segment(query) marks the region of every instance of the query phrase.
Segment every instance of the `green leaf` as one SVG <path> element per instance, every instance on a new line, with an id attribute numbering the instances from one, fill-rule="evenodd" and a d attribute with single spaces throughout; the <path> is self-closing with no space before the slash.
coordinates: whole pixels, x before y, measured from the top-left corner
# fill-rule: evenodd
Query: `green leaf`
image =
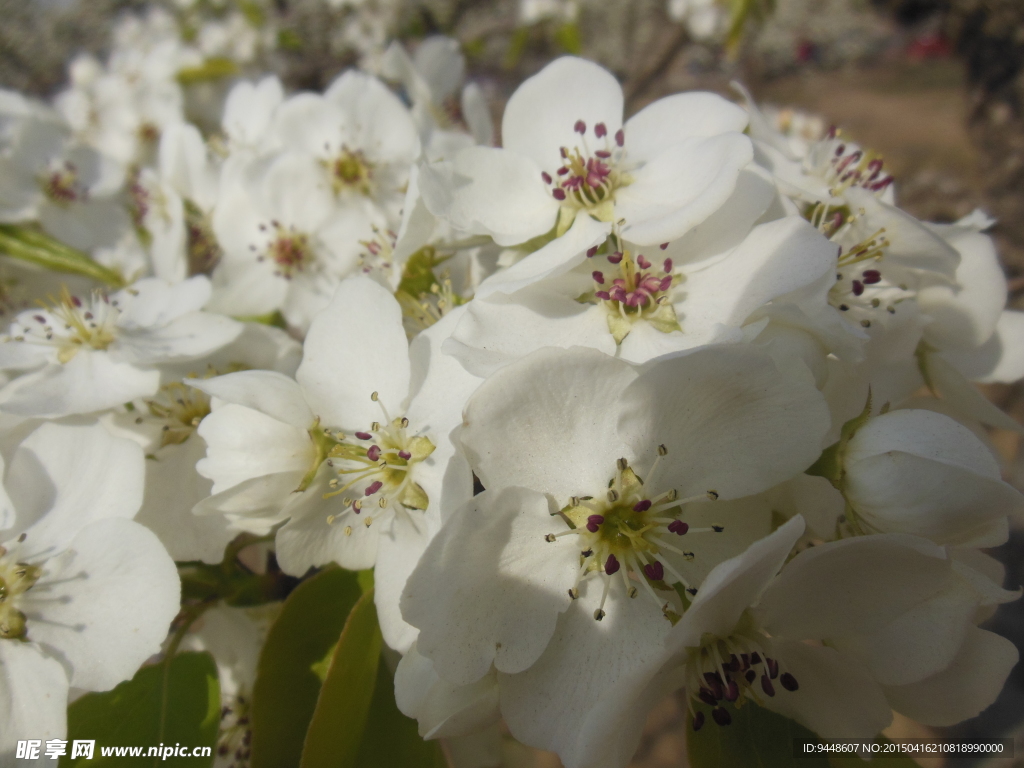
<path id="1" fill-rule="evenodd" d="M 740 708 L 728 707 L 732 720 L 731 725 L 719 726 L 713 720 L 709 709 L 703 707 L 705 722 L 701 730 L 696 732 L 688 725 L 687 738 L 690 768 L 828 768 L 829 764 L 827 757 L 795 758 L 793 754 L 794 738 L 819 743 L 817 735 L 795 722 L 747 701 Z"/>
<path id="2" fill-rule="evenodd" d="M 71 248 L 41 231 L 28 226 L 16 225 L 0 225 L 0 252 L 17 259 L 38 265 L 53 271 L 81 275 L 91 278 L 114 288 L 121 288 L 126 284 L 123 276 L 117 272 L 94 261 L 86 254 Z"/>
<path id="3" fill-rule="evenodd" d="M 337 642 L 349 613 L 362 594 L 355 573 L 330 567 L 302 583 L 289 596 L 269 632 L 260 657 L 253 693 L 252 716 L 253 736 L 251 765 L 255 768 L 286 768 L 299 766 L 303 743 L 320 694 L 321 680 L 313 669 Z"/>
<path id="4" fill-rule="evenodd" d="M 144 667 L 129 681 L 122 683 L 109 692 L 87 694 L 68 707 L 68 746 L 75 740 L 95 740 L 94 758 L 90 760 L 65 756 L 60 759 L 60 767 L 77 766 L 125 765 L 125 757 L 102 756 L 102 747 L 119 746 L 144 747 L 144 754 L 151 746 L 180 744 L 192 747 L 211 747 L 209 758 L 185 757 L 142 757 L 130 762 L 135 766 L 212 766 L 220 722 L 220 693 L 216 665 L 210 653 L 189 653 L 175 655 L 169 662 Z"/>
<path id="5" fill-rule="evenodd" d="M 395 702 L 393 677 L 386 664 L 380 663 L 377 670 L 377 679 L 361 745 L 354 768 L 379 768 L 383 766 L 396 766 L 422 768 L 447 768 L 447 762 L 438 742 L 423 740 L 419 735 L 416 721 L 405 716 L 399 711 Z"/>
<path id="6" fill-rule="evenodd" d="M 364 593 L 351 611 L 331 660 L 306 737 L 302 753 L 301 768 L 352 768 L 355 764 L 374 692 L 382 640 L 373 602 L 373 590 Z"/>

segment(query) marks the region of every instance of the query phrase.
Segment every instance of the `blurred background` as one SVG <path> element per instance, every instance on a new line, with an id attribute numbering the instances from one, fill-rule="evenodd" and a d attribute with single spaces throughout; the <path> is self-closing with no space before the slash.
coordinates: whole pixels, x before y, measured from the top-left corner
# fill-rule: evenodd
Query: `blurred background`
<path id="1" fill-rule="evenodd" d="M 196 122 L 214 131 L 219 117 L 206 108 L 237 79 L 274 72 L 292 89 L 322 89 L 341 71 L 355 64 L 376 73 L 389 40 L 398 39 L 413 51 L 418 41 L 439 33 L 458 39 L 466 56 L 468 77 L 481 85 L 491 102 L 497 125 L 505 101 L 519 83 L 558 54 L 573 53 L 596 60 L 621 78 L 627 99 L 627 115 L 667 93 L 706 88 L 738 99 L 729 83 L 741 81 L 782 127 L 814 137 L 835 124 L 853 140 L 884 155 L 887 168 L 895 177 L 899 205 L 923 220 L 950 222 L 980 207 L 998 220 L 993 230 L 1009 280 L 1011 306 L 1024 310 L 1024 0 L 162 0 L 0 0 L 0 86 L 48 98 L 66 87 L 69 61 L 85 52 L 103 60 L 111 51 L 116 20 L 131 14 L 143 19 L 159 6 L 186 43 L 196 45 L 205 56 L 205 69 L 178 73 Z M 1017 735 L 1018 754 L 1024 754 L 1024 668 L 1018 664 L 998 702 L 980 716 L 942 734 L 950 738 Z M 634 765 L 638 768 L 685 767 L 684 717 L 675 699 L 669 698 L 652 715 Z M 1024 489 L 1024 456 L 1016 433 L 992 431 L 991 442 L 1005 462 L 1006 478 Z M 986 626 L 1014 640 L 1024 657 L 1024 601 L 1002 607 Z M 997 553 L 1007 566 L 1007 587 L 1024 584 L 1024 523 Z M 989 386 L 987 394 L 1024 424 L 1024 387 Z M 558 759 L 509 743 L 508 765 L 558 767 Z M 930 736 L 914 723 L 896 722 L 889 736 Z M 999 767 L 1024 766 L 1021 758 L 997 761 Z"/>

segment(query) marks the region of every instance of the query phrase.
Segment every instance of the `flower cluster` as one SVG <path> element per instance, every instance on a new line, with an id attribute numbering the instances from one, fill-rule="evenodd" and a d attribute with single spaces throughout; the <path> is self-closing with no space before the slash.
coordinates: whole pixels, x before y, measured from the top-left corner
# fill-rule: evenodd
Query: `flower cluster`
<path id="1" fill-rule="evenodd" d="M 561 57 L 521 84 L 504 107 L 498 147 L 489 109 L 453 40 L 430 37 L 411 54 L 395 43 L 379 58 L 379 76 L 349 69 L 323 91 L 288 94 L 275 76 L 234 84 L 212 129 L 185 120 L 178 77 L 194 51 L 152 18 L 123 28 L 120 55 L 73 65 L 71 88 L 48 104 L 0 91 L 0 246 L 17 258 L 60 263 L 75 276 L 4 262 L 0 452 L 5 468 L 0 509 L 0 763 L 22 738 L 63 738 L 68 690 L 108 691 L 159 650 L 180 607 L 179 568 L 218 564 L 231 541 L 265 539 L 282 573 L 299 579 L 324 566 L 373 572 L 374 602 L 384 643 L 398 653 L 395 700 L 427 739 L 448 738 L 468 765 L 494 765 L 500 719 L 520 742 L 558 753 L 565 766 L 625 766 L 636 747 L 647 710 L 668 691 L 684 688 L 692 728 L 728 727 L 738 707 L 767 707 L 826 737 L 875 737 L 899 713 L 931 726 L 957 723 L 989 706 L 1018 657 L 1011 643 L 977 625 L 1016 593 L 1003 589 L 1001 566 L 982 550 L 1002 543 L 1024 500 L 1001 476 L 981 426 L 1022 429 L 971 385 L 1024 378 L 1024 315 L 1004 309 L 1007 290 L 982 213 L 943 226 L 919 221 L 899 208 L 884 160 L 833 129 L 820 137 L 784 134 L 753 104 L 698 91 L 661 98 L 626 120 L 620 84 L 596 63 Z M 248 760 L 247 708 L 267 619 L 233 605 L 211 610 L 183 646 L 211 650 L 223 664 L 222 764 Z"/>

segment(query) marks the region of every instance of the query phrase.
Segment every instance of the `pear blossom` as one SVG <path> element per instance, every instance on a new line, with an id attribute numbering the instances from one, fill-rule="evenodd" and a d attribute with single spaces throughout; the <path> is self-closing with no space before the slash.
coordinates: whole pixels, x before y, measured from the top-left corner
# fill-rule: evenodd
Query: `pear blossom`
<path id="1" fill-rule="evenodd" d="M 0 347 L 0 369 L 23 372 L 0 391 L 0 411 L 25 416 L 52 417 L 105 410 L 135 399 L 155 394 L 160 385 L 159 365 L 202 357 L 235 339 L 243 328 L 237 321 L 200 311 L 210 296 L 210 282 L 204 277 L 194 277 L 172 286 L 156 278 L 147 278 L 111 295 L 100 293 L 82 299 L 65 291 L 50 307 L 22 312 L 15 318 Z"/>
<path id="2" fill-rule="evenodd" d="M 284 572 L 302 576 L 309 568 L 335 562 L 352 569 L 376 568 L 376 601 L 386 641 L 402 651 L 416 635 L 399 617 L 398 596 L 428 539 L 440 525 L 440 507 L 459 504 L 472 493 L 472 479 L 463 459 L 455 453 L 449 434 L 460 422 L 463 403 L 479 382 L 453 360 L 441 355 L 438 346 L 458 316 L 457 310 L 421 334 L 409 345 L 397 300 L 368 277 L 354 277 L 341 283 L 329 308 L 316 317 L 307 336 L 296 380 L 269 371 L 243 371 L 188 383 L 214 397 L 213 412 L 202 421 L 197 432 L 207 443 L 207 457 L 196 466 L 199 473 L 213 481 L 213 493 L 196 511 L 225 513 L 237 528 L 262 533 L 287 520 L 276 534 L 278 560 Z"/>
<path id="3" fill-rule="evenodd" d="M 381 209 L 393 220 L 397 219 L 410 167 L 420 156 L 420 141 L 415 122 L 405 105 L 377 79 L 357 71 L 348 71 L 332 83 L 323 95 L 304 93 L 289 98 L 280 106 L 275 117 L 275 130 L 286 149 L 305 154 L 316 161 L 321 182 L 343 203 L 361 206 L 370 201 Z"/>
<path id="4" fill-rule="evenodd" d="M 132 676 L 145 659 L 157 652 L 179 607 L 179 580 L 172 560 L 152 533 L 132 520 L 142 499 L 143 459 L 141 449 L 130 441 L 112 437 L 100 426 L 69 426 L 44 423 L 20 444 L 6 469 L 0 521 L 0 583 L 5 586 L 0 608 L 0 761 L 11 761 L 19 738 L 65 738 L 68 690 L 105 691 Z"/>
<path id="5" fill-rule="evenodd" d="M 926 724 L 945 725 L 973 716 L 993 701 L 1018 656 L 1012 642 L 972 624 L 979 596 L 957 574 L 944 549 L 914 537 L 894 534 L 842 540 L 805 550 L 785 563 L 804 526 L 799 516 L 711 572 L 690 607 L 669 634 L 662 657 L 594 703 L 584 724 L 567 738 L 568 746 L 560 755 L 567 766 L 625 765 L 639 740 L 643 711 L 656 703 L 659 694 L 684 685 L 695 730 L 707 726 L 707 709 L 718 726 L 729 727 L 731 705 L 763 706 L 798 721 L 825 738 L 872 738 L 891 723 L 893 709 Z"/>
<path id="6" fill-rule="evenodd" d="M 423 166 L 420 182 L 427 208 L 460 230 L 490 236 L 500 245 L 513 246 L 552 232 L 558 237 L 568 231 L 580 213 L 603 224 L 607 234 L 613 223 L 622 222 L 622 236 L 640 245 L 652 245 L 676 239 L 709 217 L 733 195 L 739 173 L 753 158 L 749 140 L 740 133 L 748 122 L 742 110 L 717 96 L 706 93 L 679 94 L 657 101 L 624 123 L 622 89 L 611 74 L 588 61 L 563 56 L 523 83 L 507 103 L 502 124 L 503 149 L 476 147 L 459 151 L 451 160 Z"/>
<path id="7" fill-rule="evenodd" d="M 625 243 L 623 250 L 593 247 L 580 257 L 583 263 L 560 276 L 540 280 L 507 295 L 499 290 L 480 296 L 495 280 L 507 285 L 501 272 L 484 281 L 445 348 L 471 371 L 482 376 L 543 346 L 588 346 L 639 364 L 661 355 L 714 343 L 733 343 L 746 341 L 744 327 L 761 319 L 761 311 L 771 304 L 774 312 L 792 295 L 834 274 L 836 261 L 834 246 L 798 216 L 791 216 L 754 227 L 742 241 L 723 252 L 688 261 L 686 244 L 672 245 L 665 249 L 642 249 Z"/>
<path id="8" fill-rule="evenodd" d="M 420 630 L 417 651 L 431 661 L 438 676 L 454 685 L 470 685 L 497 669 L 502 712 L 517 738 L 546 749 L 554 748 L 562 728 L 537 711 L 558 711 L 562 721 L 580 716 L 579 708 L 614 685 L 630 667 L 656 655 L 673 618 L 684 610 L 672 584 L 692 595 L 724 550 L 715 541 L 722 536 L 735 553 L 764 532 L 757 514 L 742 508 L 718 514 L 715 506 L 762 491 L 797 472 L 815 457 L 829 417 L 818 391 L 782 378 L 763 352 L 722 346 L 666 358 L 642 370 L 591 349 L 543 349 L 489 377 L 470 400 L 459 439 L 473 469 L 486 489 L 447 518 L 408 580 L 401 600 L 404 619 Z M 616 661 L 594 670 L 584 661 L 598 657 Z"/>

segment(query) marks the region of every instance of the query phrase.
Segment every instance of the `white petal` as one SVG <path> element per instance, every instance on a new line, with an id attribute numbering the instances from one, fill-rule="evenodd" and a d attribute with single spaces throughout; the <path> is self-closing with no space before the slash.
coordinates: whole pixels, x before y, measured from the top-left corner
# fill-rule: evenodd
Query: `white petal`
<path id="1" fill-rule="evenodd" d="M 622 233 L 629 241 L 642 245 L 652 245 L 670 241 L 680 237 L 707 218 L 726 202 L 735 189 L 740 170 L 752 160 L 753 152 L 749 139 L 742 134 L 730 133 L 707 138 L 692 138 L 673 145 L 633 174 L 633 182 L 616 192 L 616 216 L 628 221 Z"/>
<path id="2" fill-rule="evenodd" d="M 82 529 L 72 540 L 67 550 L 45 564 L 45 574 L 23 598 L 29 637 L 63 659 L 69 668 L 71 686 L 88 690 L 108 690 L 131 676 L 145 660 L 158 651 L 179 608 L 180 582 L 174 563 L 153 533 L 133 521 L 110 519 L 98 521 Z"/>
<path id="3" fill-rule="evenodd" d="M 490 235 L 499 245 L 516 245 L 548 232 L 554 227 L 560 204 L 552 197 L 542 178 L 540 168 L 527 157 L 507 150 L 483 147 L 471 147 L 458 152 L 451 161 L 424 165 L 420 168 L 419 183 L 424 202 L 431 213 L 447 221 L 455 228 L 474 234 Z"/>
<path id="4" fill-rule="evenodd" d="M 724 346 L 697 350 L 651 363 L 622 396 L 619 433 L 643 459 L 640 464 L 649 466 L 659 445 L 668 448 L 650 484 L 676 489 L 683 498 L 715 491 L 725 500 L 762 492 L 802 471 L 817 459 L 831 420 L 824 400 L 813 386 L 781 377 L 768 356 L 747 346 Z"/>
<path id="5" fill-rule="evenodd" d="M 611 225 L 597 221 L 586 215 L 577 215 L 570 229 L 561 237 L 557 238 L 510 267 L 496 273 L 481 284 L 474 295 L 478 298 L 484 298 L 496 292 L 510 294 L 537 282 L 562 275 L 586 260 L 587 249 L 605 242 L 611 230 Z"/>
<path id="6" fill-rule="evenodd" d="M 1011 417 L 984 396 L 952 365 L 938 354 L 929 354 L 927 358 L 927 369 L 932 386 L 961 414 L 990 426 L 1017 432 L 1024 432 L 1024 428 Z"/>
<path id="7" fill-rule="evenodd" d="M 416 639 L 418 631 L 401 617 L 400 598 L 409 577 L 415 568 L 429 541 L 422 513 L 411 510 L 397 513 L 389 529 L 380 533 L 374 575 L 374 600 L 383 638 L 389 647 L 403 654 L 407 652 Z"/>
<path id="8" fill-rule="evenodd" d="M 5 485 L 17 512 L 17 529 L 27 532 L 26 546 L 35 553 L 60 551 L 85 525 L 106 518 L 133 518 L 142 504 L 145 469 L 142 449 L 133 441 L 112 436 L 103 426 L 67 426 L 48 423 L 42 425 L 21 443 L 10 464 Z"/>
<path id="9" fill-rule="evenodd" d="M 1017 662 L 1019 655 L 1015 646 L 1008 640 L 996 634 L 974 627 L 970 627 L 960 652 L 947 668 L 935 675 L 912 685 L 885 688 L 885 694 L 894 709 L 923 724 L 935 726 L 949 726 L 974 717 L 995 701 L 1008 675 Z"/>
<path id="10" fill-rule="evenodd" d="M 395 673 L 395 690 L 396 704 L 403 713 L 419 721 L 419 734 L 425 738 L 447 738 L 464 735 L 495 722 L 501 717 L 498 708 L 498 686 L 494 675 L 487 675 L 471 685 L 461 686 L 448 683 L 438 676 L 431 661 L 420 654 L 414 643 L 399 663 Z"/>
<path id="11" fill-rule="evenodd" d="M 716 323 L 739 327 L 757 309 L 773 300 L 814 283 L 824 274 L 834 272 L 836 261 L 836 247 L 802 218 L 794 216 L 757 226 L 733 251 L 712 265 L 685 271 L 686 279 L 681 288 L 686 297 L 676 303 L 681 325 L 687 333 L 698 333 Z"/>
<path id="12" fill-rule="evenodd" d="M 654 160 L 660 152 L 672 145 L 692 137 L 708 137 L 730 132 L 742 133 L 747 126 L 748 116 L 745 110 L 716 94 L 707 92 L 693 91 L 668 96 L 651 103 L 627 121 L 625 126 L 626 146 L 630 160 L 645 162 Z"/>
<path id="13" fill-rule="evenodd" d="M 0 391 L 0 411 L 17 415 L 53 418 L 73 414 L 90 413 L 122 405 L 135 399 L 154 395 L 160 386 L 160 373 L 155 370 L 142 370 L 130 364 L 114 361 L 108 353 L 100 351 L 81 350 L 66 365 L 51 364 L 40 371 L 17 378 Z"/>
<path id="14" fill-rule="evenodd" d="M 892 715 L 882 689 L 860 664 L 831 648 L 780 642 L 774 647 L 781 669 L 793 675 L 799 683 L 799 690 L 794 693 L 776 686 L 776 696 L 763 698 L 766 708 L 798 721 L 824 738 L 843 739 L 872 739 L 891 723 Z"/>
<path id="15" fill-rule="evenodd" d="M 512 674 L 527 669 L 539 658 L 555 630 L 557 617 L 570 605 L 567 589 L 573 584 L 579 553 L 571 541 L 546 542 L 544 538 L 552 529 L 547 499 L 541 494 L 521 488 L 507 488 L 501 491 L 484 491 L 454 513 L 428 547 L 407 584 L 401 603 L 404 619 L 421 630 L 417 643 L 420 653 L 432 660 L 440 677 L 465 686 L 485 676 L 493 667 Z"/>
<path id="16" fill-rule="evenodd" d="M 598 123 L 604 123 L 609 137 L 613 136 L 622 125 L 623 105 L 622 89 L 612 74 L 594 63 L 573 57 L 562 57 L 549 64 L 537 74 L 523 82 L 506 103 L 502 124 L 502 140 L 505 148 L 531 158 L 538 167 L 553 172 L 561 161 L 560 148 L 565 147 L 571 149 L 581 143 L 581 137 L 573 130 L 576 122 L 582 120 L 589 134 Z"/>
<path id="17" fill-rule="evenodd" d="M 246 480 L 266 475 L 287 472 L 306 472 L 315 458 L 315 449 L 307 431 L 282 422 L 253 409 L 229 403 L 218 407 L 199 424 L 198 433 L 207 442 L 207 457 L 197 463 L 197 472 L 214 481 L 213 492 L 217 494 Z"/>
<path id="18" fill-rule="evenodd" d="M 334 562 L 349 570 L 361 570 L 373 567 L 376 562 L 379 538 L 394 513 L 388 509 L 378 515 L 378 508 L 374 506 L 357 515 L 345 507 L 342 499 L 337 497 L 327 498 L 326 471 L 322 471 L 309 488 L 291 499 L 284 512 L 292 517 L 278 532 L 276 538 L 277 557 L 283 572 L 300 578 L 312 567 L 319 567 Z"/>
<path id="19" fill-rule="evenodd" d="M 933 597 L 950 584 L 952 576 L 950 565 L 943 549 L 920 538 L 894 534 L 884 534 L 830 542 L 803 551 L 790 562 L 762 598 L 757 608 L 757 614 L 765 629 L 774 635 L 794 640 L 821 639 L 868 633 L 879 630 L 909 610 Z"/>
<path id="20" fill-rule="evenodd" d="M 263 536 L 288 516 L 282 511 L 306 473 L 302 470 L 264 475 L 245 480 L 221 492 L 210 496 L 195 505 L 192 513 L 203 516 L 221 514 L 226 515 L 233 528 Z"/>
<path id="21" fill-rule="evenodd" d="M 32 643 L 4 642 L 0 647 L 0 759 L 7 765 L 15 765 L 14 756 L 18 740 L 39 739 L 63 739 L 66 734 L 66 710 L 69 684 L 63 668 L 58 661 L 47 657 L 38 646 Z"/>
<path id="22" fill-rule="evenodd" d="M 544 346 L 567 348 L 578 346 L 593 348 L 612 356 L 616 351 L 616 344 L 608 328 L 605 310 L 601 307 L 583 305 L 566 296 L 544 290 L 540 286 L 519 291 L 513 298 L 499 293 L 488 299 L 478 299 L 469 303 L 462 318 L 443 347 L 469 371 L 479 376 L 485 377 Z"/>
<path id="23" fill-rule="evenodd" d="M 594 613 L 601 603 L 604 577 L 594 577 L 581 584 L 580 596 L 560 618 L 555 633 L 541 657 L 526 671 L 514 675 L 499 674 L 502 713 L 511 732 L 518 740 L 535 747 L 557 752 L 565 765 L 579 765 L 579 751 L 585 751 L 589 745 L 580 743 L 582 728 L 595 701 L 612 692 L 638 669 L 661 657 L 665 638 L 671 627 L 656 603 L 642 595 L 634 599 L 628 598 L 624 589 L 611 590 L 604 606 L 607 615 L 599 622 L 594 620 Z"/>
<path id="24" fill-rule="evenodd" d="M 925 338 L 940 348 L 952 347 L 972 348 L 984 343 L 994 332 L 1006 301 L 1006 281 L 991 238 L 983 233 L 966 232 L 947 239 L 957 249 L 961 258 L 956 274 L 956 286 L 938 285 L 924 287 L 918 294 L 918 303 L 922 311 L 933 320 L 925 329 Z"/>
<path id="25" fill-rule="evenodd" d="M 350 122 L 346 129 L 354 148 L 362 150 L 371 161 L 409 165 L 417 159 L 420 151 L 420 143 L 417 129 L 410 113 L 398 97 L 374 77 L 351 69 L 337 79 L 325 92 L 324 99 L 340 105 L 345 111 Z"/>
<path id="26" fill-rule="evenodd" d="M 275 371 L 254 370 L 250 371 L 240 371 L 206 379 L 189 378 L 186 383 L 222 401 L 252 409 L 297 428 L 305 430 L 312 425 L 314 417 L 305 401 L 301 388 L 293 379 Z"/>
<path id="27" fill-rule="evenodd" d="M 637 374 L 631 366 L 597 351 L 581 348 L 566 350 L 544 348 L 499 371 L 481 385 L 467 407 L 460 440 L 470 462 L 485 488 L 498 490 L 517 485 L 548 493 L 563 503 L 572 495 L 592 495 L 603 492 L 615 471 L 615 462 L 621 457 L 632 458 L 626 445 L 616 437 L 620 397 Z"/>
<path id="28" fill-rule="evenodd" d="M 339 286 L 329 307 L 316 317 L 306 337 L 303 361 L 295 375 L 315 415 L 319 416 L 323 424 L 348 430 L 367 429 L 372 422 L 383 420 L 379 404 L 370 400 L 374 391 L 394 418 L 398 416 L 408 396 L 410 375 L 408 347 L 399 304 L 388 291 L 370 278 L 359 276 L 343 281 Z"/>
<path id="29" fill-rule="evenodd" d="M 768 536 L 752 544 L 741 554 L 717 565 L 699 587 L 697 595 L 681 619 L 673 628 L 667 641 L 669 647 L 678 650 L 700 646 L 701 638 L 706 634 L 724 638 L 731 635 L 742 613 L 755 604 L 783 565 L 793 546 L 804 532 L 803 518 L 795 517 Z"/>
<path id="30" fill-rule="evenodd" d="M 118 352 L 125 360 L 140 365 L 152 365 L 170 361 L 193 359 L 205 356 L 226 345 L 238 337 L 243 328 L 241 323 L 224 316 L 203 312 L 192 312 L 161 327 L 149 329 L 139 332 L 123 331 L 118 340 Z"/>
<path id="31" fill-rule="evenodd" d="M 959 350 L 943 352 L 943 356 L 948 360 L 970 380 L 982 383 L 1012 383 L 1024 377 L 1024 312 L 1005 310 L 999 316 L 994 333 L 979 348 L 963 351 Z"/>

